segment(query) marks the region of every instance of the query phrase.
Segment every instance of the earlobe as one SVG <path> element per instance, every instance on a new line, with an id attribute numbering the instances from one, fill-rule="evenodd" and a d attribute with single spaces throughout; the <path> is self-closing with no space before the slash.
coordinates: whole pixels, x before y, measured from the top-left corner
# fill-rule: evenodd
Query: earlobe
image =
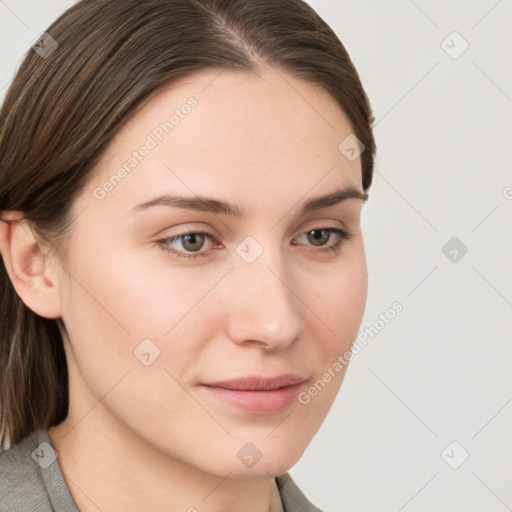
<path id="1" fill-rule="evenodd" d="M 26 306 L 40 316 L 47 318 L 57 318 L 61 316 L 61 304 L 57 277 L 49 263 L 49 259 L 38 242 L 28 221 L 24 220 L 21 211 L 2 212 L 0 227 L 0 251 L 2 255 L 3 261 L 12 283 L 17 293 Z"/>

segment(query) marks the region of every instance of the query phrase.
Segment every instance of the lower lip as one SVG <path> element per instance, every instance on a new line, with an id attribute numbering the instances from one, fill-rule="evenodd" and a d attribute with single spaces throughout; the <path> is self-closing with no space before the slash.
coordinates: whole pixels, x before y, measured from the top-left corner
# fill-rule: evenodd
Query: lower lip
<path id="1" fill-rule="evenodd" d="M 209 386 L 202 386 L 206 391 L 212 393 L 218 398 L 231 405 L 233 405 L 251 413 L 268 414 L 275 413 L 285 409 L 291 405 L 297 397 L 302 384 L 300 383 L 295 385 L 285 387 L 274 390 L 236 390 L 219 387 Z"/>

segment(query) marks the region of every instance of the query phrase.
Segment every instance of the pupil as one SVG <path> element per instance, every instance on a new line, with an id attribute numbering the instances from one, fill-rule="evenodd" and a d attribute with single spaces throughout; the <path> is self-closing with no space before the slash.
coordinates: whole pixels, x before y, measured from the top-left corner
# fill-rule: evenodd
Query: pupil
<path id="1" fill-rule="evenodd" d="M 187 250 L 195 250 L 200 249 L 202 244 L 200 242 L 199 247 L 194 247 L 194 245 L 198 243 L 197 242 L 196 237 L 200 237 L 203 235 L 192 234 L 190 235 L 186 235 L 184 241 L 184 245 Z M 192 240 L 192 247 L 187 247 L 187 243 L 191 240 Z"/>
<path id="2" fill-rule="evenodd" d="M 310 232 L 314 234 L 313 237 L 312 237 L 314 241 L 321 241 L 323 240 L 321 239 L 326 237 L 321 235 L 324 235 L 328 232 L 325 230 L 321 230 L 315 229 Z"/>

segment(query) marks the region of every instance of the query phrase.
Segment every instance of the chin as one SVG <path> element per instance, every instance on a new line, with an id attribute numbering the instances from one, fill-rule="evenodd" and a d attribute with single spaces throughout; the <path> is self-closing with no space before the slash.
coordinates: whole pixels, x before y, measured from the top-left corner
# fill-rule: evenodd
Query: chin
<path id="1" fill-rule="evenodd" d="M 222 476 L 230 475 L 230 478 L 249 479 L 253 479 L 275 477 L 282 475 L 295 465 L 302 455 L 303 451 L 299 453 L 285 452 L 281 449 L 280 453 L 276 453 L 272 455 L 263 456 L 256 462 L 251 462 L 243 463 L 238 460 L 232 461 L 226 464 L 226 461 L 219 461 L 219 466 L 212 468 L 210 472 Z"/>
<path id="2" fill-rule="evenodd" d="M 271 435 L 267 429 L 264 434 L 260 432 L 249 433 L 230 440 L 227 445 L 217 448 L 212 455 L 209 472 L 224 476 L 230 474 L 230 478 L 262 478 L 275 477 L 284 474 L 299 461 L 314 435 L 303 431 L 300 427 L 295 425 L 291 428 L 278 427 Z"/>

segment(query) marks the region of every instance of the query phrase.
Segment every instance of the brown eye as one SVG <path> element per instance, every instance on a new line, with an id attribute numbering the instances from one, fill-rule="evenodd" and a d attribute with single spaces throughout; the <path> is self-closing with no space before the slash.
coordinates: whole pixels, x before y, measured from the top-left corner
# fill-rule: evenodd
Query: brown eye
<path id="1" fill-rule="evenodd" d="M 324 227 L 323 228 L 319 227 L 308 231 L 300 237 L 307 237 L 307 245 L 311 245 L 318 248 L 318 252 L 323 252 L 323 251 L 334 254 L 338 252 L 344 240 L 350 240 L 353 235 L 348 230 L 336 228 Z M 335 234 L 337 239 L 334 243 L 327 245 L 332 238 L 331 234 Z"/>
<path id="2" fill-rule="evenodd" d="M 182 236 L 182 244 L 185 250 L 194 252 L 200 250 L 204 246 L 205 238 L 204 234 L 195 233 L 191 234 Z"/>
<path id="3" fill-rule="evenodd" d="M 332 234 L 330 230 L 326 229 L 315 229 L 308 232 L 308 237 L 312 244 L 316 246 L 321 246 L 328 242 Z"/>
<path id="4" fill-rule="evenodd" d="M 209 256 L 207 251 L 201 251 L 205 245 L 205 241 L 209 239 L 213 241 L 213 235 L 206 232 L 189 232 L 173 236 L 157 241 L 157 244 L 163 249 L 170 253 L 172 253 L 179 257 L 190 258 Z M 181 248 L 177 248 L 171 244 L 181 240 Z"/>
<path id="5" fill-rule="evenodd" d="M 193 258 L 209 256 L 209 250 L 203 250 L 206 240 L 215 240 L 212 234 L 205 232 L 195 232 L 191 231 L 189 232 L 180 234 L 165 238 L 156 242 L 162 249 L 181 258 Z M 343 240 L 350 240 L 353 235 L 349 231 L 337 228 L 322 227 L 310 230 L 301 235 L 301 237 L 307 237 L 306 245 L 310 245 L 318 248 L 317 252 L 324 252 L 336 254 L 342 245 Z M 338 239 L 333 243 L 327 245 L 334 233 Z M 179 240 L 181 243 L 181 248 L 177 248 L 173 244 Z"/>

